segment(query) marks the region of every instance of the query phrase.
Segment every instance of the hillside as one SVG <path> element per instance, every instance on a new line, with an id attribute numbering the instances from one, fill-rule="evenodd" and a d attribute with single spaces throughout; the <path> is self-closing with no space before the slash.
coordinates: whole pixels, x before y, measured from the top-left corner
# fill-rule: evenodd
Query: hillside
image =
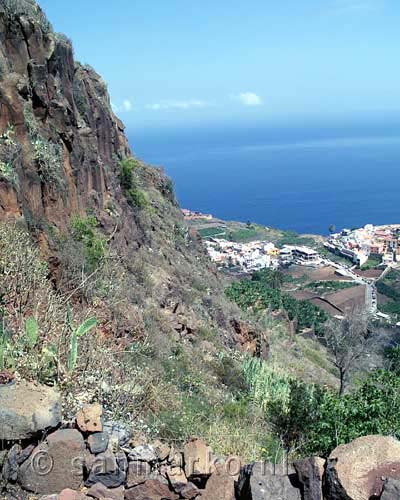
<path id="1" fill-rule="evenodd" d="M 11 371 L 14 376 L 60 385 L 63 390 L 65 411 L 70 415 L 81 403 L 101 400 L 109 418 L 138 419 L 136 431 L 170 436 L 182 440 L 196 429 L 201 435 L 199 409 L 214 412 L 213 417 L 223 419 L 223 405 L 234 398 L 241 379 L 241 363 L 235 351 L 267 351 L 267 332 L 243 318 L 243 313 L 224 296 L 225 284 L 209 260 L 197 234 L 186 225 L 176 201 L 171 180 L 161 171 L 135 159 L 127 142 L 123 125 L 113 112 L 105 83 L 93 69 L 74 61 L 72 43 L 63 35 L 54 32 L 44 13 L 33 0 L 0 0 L 0 200 L 2 331 L 0 351 L 0 369 Z M 95 318 L 97 327 L 79 339 L 79 349 L 71 371 L 71 346 L 73 330 L 89 318 Z M 27 322 L 33 318 L 38 324 L 38 339 L 26 346 Z M 176 423 L 176 414 L 186 414 L 190 422 Z M 205 423 L 203 432 L 210 432 Z"/>
<path id="2" fill-rule="evenodd" d="M 221 500 L 265 498 L 265 488 L 277 499 L 276 487 L 283 498 L 321 499 L 323 482 L 327 500 L 337 500 L 337 476 L 347 489 L 346 467 L 337 471 L 329 455 L 337 446 L 355 439 L 355 447 L 380 446 L 388 449 L 365 466 L 380 492 L 387 486 L 382 477 L 389 458 L 398 461 L 400 444 L 391 438 L 356 439 L 368 433 L 398 436 L 398 348 L 390 352 L 393 366 L 381 371 L 372 370 L 355 384 L 350 374 L 357 372 L 356 362 L 343 374 L 329 343 L 329 330 L 342 329 L 351 338 L 364 338 L 367 327 L 357 315 L 337 323 L 320 309 L 289 294 L 293 279 L 282 273 L 264 269 L 241 281 L 218 272 L 206 253 L 198 229 L 186 222 L 175 198 L 172 181 L 162 171 L 138 160 L 130 148 L 121 122 L 112 110 L 106 84 L 93 68 L 75 62 L 71 40 L 55 32 L 35 0 L 0 0 L 0 499 L 45 499 L 82 500 L 87 498 Z M 307 241 L 319 243 L 317 238 L 231 222 L 222 228 L 234 238 L 247 240 L 261 233 L 281 243 Z M 232 458 L 240 464 L 235 473 L 219 472 Z M 310 469 L 319 495 L 308 496 Z M 354 448 L 337 448 L 345 464 Z M 295 462 L 295 470 L 288 462 L 309 455 L 322 456 Z M 41 465 L 43 456 L 52 462 L 42 475 Z M 345 349 L 346 362 L 351 347 L 361 360 L 356 344 Z M 373 486 L 361 484 L 369 499 Z M 326 292 L 339 285 L 326 281 Z M 370 419 L 366 418 L 369 407 L 377 409 Z M 262 478 L 258 468 L 267 467 Z M 106 470 L 96 469 L 98 460 Z"/>

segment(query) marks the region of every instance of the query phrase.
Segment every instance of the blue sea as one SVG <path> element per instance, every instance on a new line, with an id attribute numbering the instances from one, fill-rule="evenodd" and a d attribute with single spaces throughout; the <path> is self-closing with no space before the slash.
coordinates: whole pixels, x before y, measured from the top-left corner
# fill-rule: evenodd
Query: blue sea
<path id="1" fill-rule="evenodd" d="M 225 220 L 251 221 L 268 226 L 308 233 L 327 234 L 330 223 L 339 228 L 361 226 L 367 224 L 400 223 L 400 120 L 382 117 L 378 120 L 361 120 L 349 123 L 256 125 L 243 127 L 222 125 L 167 129 L 131 130 L 129 137 L 134 153 L 146 162 L 163 167 L 174 182 L 179 202 L 182 207 L 208 213 Z"/>

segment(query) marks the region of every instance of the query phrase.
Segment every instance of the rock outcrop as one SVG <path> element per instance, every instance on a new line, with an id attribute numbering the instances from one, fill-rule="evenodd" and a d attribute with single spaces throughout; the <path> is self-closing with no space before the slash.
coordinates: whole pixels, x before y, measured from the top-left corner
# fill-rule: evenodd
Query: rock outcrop
<path id="1" fill-rule="evenodd" d="M 325 460 L 319 457 L 311 457 L 295 461 L 293 465 L 297 474 L 298 479 L 302 486 L 302 500 L 323 500 L 323 493 L 322 488 L 324 472 Z"/>
<path id="2" fill-rule="evenodd" d="M 77 430 L 71 429 L 63 429 L 50 434 L 47 438 L 44 443 L 39 444 L 32 452 L 30 456 L 21 466 L 18 473 L 18 481 L 23 489 L 31 492 L 47 494 L 57 493 L 66 488 L 78 489 L 82 485 L 83 479 L 83 459 L 85 446 L 83 437 Z"/>
<path id="3" fill-rule="evenodd" d="M 330 500 L 368 500 L 372 497 L 380 498 L 386 479 L 400 479 L 400 442 L 391 437 L 377 436 L 366 436 L 359 438 L 348 444 L 340 446 L 330 454 L 325 475 L 326 495 Z"/>
<path id="4" fill-rule="evenodd" d="M 18 383 L 12 382 L 4 385 L 0 385 L 0 441 L 4 441 L 8 440 L 12 441 L 29 439 L 48 428 L 53 428 L 58 426 L 61 421 L 61 409 L 60 396 L 58 392 L 52 388 L 23 381 Z"/>
<path id="5" fill-rule="evenodd" d="M 276 465 L 266 462 L 258 462 L 247 466 L 242 469 L 238 484 L 237 492 L 239 500 L 301 500 L 300 484 L 294 470 L 290 467 L 286 467 L 281 465 Z"/>

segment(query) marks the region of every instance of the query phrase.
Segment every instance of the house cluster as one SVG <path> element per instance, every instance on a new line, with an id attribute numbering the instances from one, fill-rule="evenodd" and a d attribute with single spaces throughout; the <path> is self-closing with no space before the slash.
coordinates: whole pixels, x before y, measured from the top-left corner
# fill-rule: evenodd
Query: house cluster
<path id="1" fill-rule="evenodd" d="M 228 268 L 243 272 L 253 272 L 265 268 L 277 268 L 281 265 L 287 265 L 293 263 L 305 265 L 318 265 L 320 261 L 320 257 L 316 251 L 307 247 L 295 246 L 286 246 L 281 249 L 277 248 L 273 243 L 266 241 L 254 241 L 246 243 L 241 243 L 233 242 L 223 239 L 213 238 L 205 242 L 208 253 L 212 261 L 222 268 Z"/>
<path id="2" fill-rule="evenodd" d="M 379 255 L 382 259 L 383 264 L 389 265 L 400 260 L 400 225 L 375 226 L 371 224 L 368 224 L 362 228 L 351 230 L 345 229 L 340 232 L 331 235 L 325 245 L 326 248 L 335 253 L 348 258 L 356 265 L 363 266 L 371 255 Z"/>
<path id="3" fill-rule="evenodd" d="M 182 212 L 185 220 L 213 220 L 213 215 L 211 214 L 204 214 L 200 212 L 196 211 L 192 211 L 188 209 L 182 209 Z"/>

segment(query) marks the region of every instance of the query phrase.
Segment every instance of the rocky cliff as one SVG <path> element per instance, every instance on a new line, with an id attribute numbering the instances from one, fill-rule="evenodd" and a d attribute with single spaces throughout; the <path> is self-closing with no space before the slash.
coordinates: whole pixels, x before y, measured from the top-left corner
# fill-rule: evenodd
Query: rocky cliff
<path id="1" fill-rule="evenodd" d="M 105 82 L 93 69 L 75 62 L 71 43 L 65 36 L 54 32 L 45 15 L 34 0 L 0 0 L 0 220 L 23 221 L 40 244 L 43 253 L 51 264 L 52 277 L 57 283 L 66 273 L 62 254 L 66 235 L 71 234 L 72 219 L 95 217 L 96 231 L 102 236 L 113 253 L 131 273 L 133 286 L 140 288 L 134 268 L 151 277 L 152 291 L 143 291 L 147 302 L 155 302 L 176 319 L 175 324 L 181 331 L 193 330 L 197 314 L 192 313 L 193 297 L 188 301 L 181 296 L 184 289 L 192 288 L 193 282 L 197 280 L 197 288 L 207 291 L 201 298 L 201 314 L 209 315 L 212 289 L 218 295 L 220 288 L 216 275 L 208 263 L 196 237 L 185 226 L 175 199 L 171 182 L 161 171 L 134 160 L 127 167 L 134 190 L 122 180 L 121 163 L 132 156 L 124 131 L 124 125 L 113 113 Z M 229 323 L 220 309 L 209 316 L 219 315 L 219 323 L 230 330 Z M 76 286 L 69 280 L 64 280 L 62 286 Z"/>

